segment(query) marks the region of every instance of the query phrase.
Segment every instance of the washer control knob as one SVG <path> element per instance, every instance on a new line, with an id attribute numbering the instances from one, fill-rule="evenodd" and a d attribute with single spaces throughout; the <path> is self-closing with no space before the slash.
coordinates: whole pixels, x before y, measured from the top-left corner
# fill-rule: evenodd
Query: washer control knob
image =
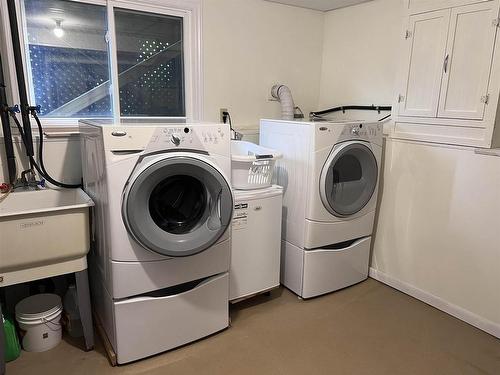
<path id="1" fill-rule="evenodd" d="M 351 133 L 354 135 L 359 136 L 360 130 L 359 132 L 359 128 L 352 128 Z"/>
<path id="2" fill-rule="evenodd" d="M 174 135 L 171 136 L 171 141 L 175 146 L 179 146 L 181 142 L 181 140 L 178 136 Z"/>

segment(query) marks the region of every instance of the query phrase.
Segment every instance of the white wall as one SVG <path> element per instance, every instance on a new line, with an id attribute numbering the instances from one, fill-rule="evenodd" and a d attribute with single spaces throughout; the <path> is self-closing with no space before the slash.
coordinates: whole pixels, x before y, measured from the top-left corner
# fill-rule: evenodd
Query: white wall
<path id="1" fill-rule="evenodd" d="M 394 95 L 395 75 L 398 65 L 396 57 L 401 27 L 401 18 L 403 9 L 402 0 L 378 0 L 359 5 L 340 9 L 326 13 L 324 29 L 324 45 L 319 104 L 320 108 L 342 105 L 354 104 L 365 105 L 373 104 L 380 105 L 391 105 Z"/>
<path id="2" fill-rule="evenodd" d="M 289 85 L 293 92 L 296 102 L 306 113 L 316 108 L 319 94 L 319 81 L 322 55 L 323 13 L 259 0 L 203 0 L 203 60 L 204 82 L 204 119 L 208 121 L 219 121 L 219 109 L 224 107 L 230 110 L 233 122 L 236 128 L 257 129 L 261 117 L 274 117 L 280 114 L 280 103 L 268 101 L 271 86 L 275 83 L 281 83 Z M 74 171 L 80 171 L 77 144 L 73 142 L 69 146 L 64 142 L 47 144 L 45 151 L 45 162 L 48 170 L 57 178 L 70 175 L 78 181 Z M 5 171 L 3 146 L 0 141 L 0 182 L 4 180 Z M 61 150 L 65 150 L 66 159 L 61 159 Z"/>
<path id="3" fill-rule="evenodd" d="M 500 283 L 500 236 L 499 227 L 500 201 L 500 157 L 480 155 L 475 154 L 473 149 L 437 146 L 393 140 L 389 140 L 386 145 L 386 157 L 382 197 L 372 261 L 372 267 L 389 282 L 403 283 L 395 286 L 405 288 L 415 288 L 420 295 L 429 293 L 430 303 L 449 304 L 464 310 L 453 308 L 448 311 L 468 320 L 500 337 L 500 294 L 498 290 Z"/>
<path id="4" fill-rule="evenodd" d="M 473 149 L 441 146 L 387 139 L 386 144 L 382 193 L 372 257 L 372 275 L 470 322 L 500 337 L 500 294 L 497 289 L 500 284 L 500 234 L 499 229 L 500 199 L 500 157 L 476 155 Z M 363 104 L 391 104 L 393 97 L 397 68 L 398 40 L 401 36 L 403 0 L 376 0 L 357 6 L 329 12 L 325 20 L 324 55 L 319 102 L 321 106 L 356 103 Z"/>
<path id="5" fill-rule="evenodd" d="M 288 85 L 291 89 L 296 103 L 306 113 L 317 108 L 322 51 L 323 23 L 323 13 L 259 0 L 203 0 L 203 30 L 205 87 L 204 104 L 205 119 L 215 121 L 219 119 L 219 108 L 228 108 L 238 128 L 258 128 L 260 118 L 280 116 L 280 103 L 268 101 L 270 90 L 273 84 L 280 83 Z"/>
<path id="6" fill-rule="evenodd" d="M 78 136 L 72 136 L 63 139 L 55 138 L 45 139 L 44 144 L 44 160 L 47 171 L 55 178 L 64 183 L 80 183 L 82 174 L 80 150 L 80 141 Z M 25 156 L 24 148 L 19 137 L 15 137 L 14 142 L 14 148 L 16 155 L 16 159 L 17 173 L 19 178 L 22 171 L 28 168 L 27 158 Z M 7 182 L 7 167 L 4 162 L 5 158 L 5 154 L 3 141 L 0 137 L 0 182 Z M 34 137 L 35 154 L 35 159 L 38 160 L 37 153 L 38 137 Z"/>

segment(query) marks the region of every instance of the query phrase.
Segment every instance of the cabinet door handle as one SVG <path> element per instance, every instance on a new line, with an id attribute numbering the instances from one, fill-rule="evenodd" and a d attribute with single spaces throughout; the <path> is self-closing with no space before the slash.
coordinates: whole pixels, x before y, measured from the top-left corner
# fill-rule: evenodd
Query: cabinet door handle
<path id="1" fill-rule="evenodd" d="M 444 72 L 445 73 L 449 72 L 448 71 L 449 55 L 450 54 L 447 54 L 444 60 L 444 66 L 443 64 Z"/>

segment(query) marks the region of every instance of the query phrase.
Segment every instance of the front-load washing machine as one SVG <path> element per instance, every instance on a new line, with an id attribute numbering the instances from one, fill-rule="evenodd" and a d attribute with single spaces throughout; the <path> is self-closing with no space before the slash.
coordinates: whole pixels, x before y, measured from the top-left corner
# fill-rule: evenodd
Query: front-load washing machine
<path id="1" fill-rule="evenodd" d="M 84 188 L 96 203 L 92 234 L 93 244 L 90 255 L 90 262 L 93 301 L 98 316 L 117 355 L 118 363 L 125 363 L 152 355 L 193 341 L 228 327 L 228 272 L 230 263 L 230 225 L 233 208 L 233 199 L 230 180 L 230 132 L 227 125 L 212 124 L 136 122 L 118 123 L 111 120 L 80 121 Z"/>
<path id="2" fill-rule="evenodd" d="M 342 122 L 322 122 L 261 120 L 260 133 L 260 144 L 281 151 L 284 157 L 276 162 L 277 184 L 284 186 L 284 216 L 282 240 L 281 277 L 283 284 L 303 298 L 310 298 L 346 287 L 366 279 L 368 274 L 370 246 L 376 207 L 382 150 L 382 123 Z"/>

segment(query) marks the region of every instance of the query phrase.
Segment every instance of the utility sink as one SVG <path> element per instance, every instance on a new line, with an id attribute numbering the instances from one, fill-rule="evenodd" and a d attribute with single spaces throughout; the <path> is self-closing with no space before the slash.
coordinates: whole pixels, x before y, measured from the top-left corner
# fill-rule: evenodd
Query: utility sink
<path id="1" fill-rule="evenodd" d="M 38 268 L 49 267 L 85 257 L 89 250 L 90 244 L 89 221 L 90 207 L 94 205 L 90 197 L 81 189 L 61 190 L 44 189 L 44 190 L 12 192 L 0 205 L 0 287 L 11 283 L 7 281 L 9 273 L 15 275 L 17 271 Z"/>

